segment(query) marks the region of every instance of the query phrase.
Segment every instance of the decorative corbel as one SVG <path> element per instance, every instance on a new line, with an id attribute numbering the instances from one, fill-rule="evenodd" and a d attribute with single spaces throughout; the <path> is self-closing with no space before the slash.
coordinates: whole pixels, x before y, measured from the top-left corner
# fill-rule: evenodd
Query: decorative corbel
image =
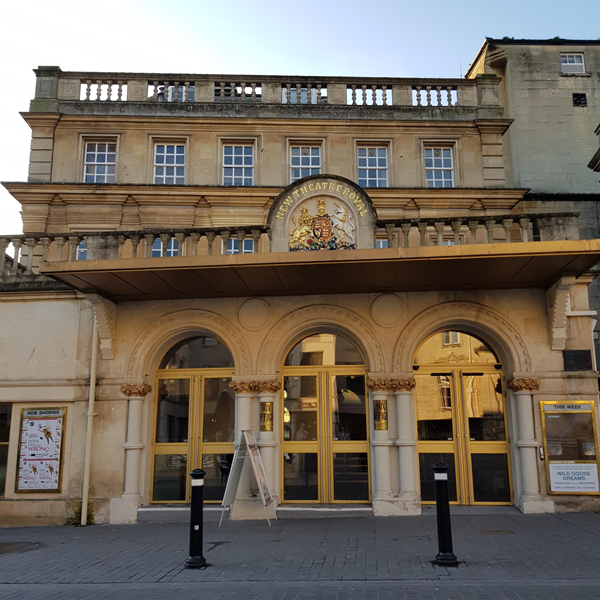
<path id="1" fill-rule="evenodd" d="M 100 341 L 99 349 L 100 347 L 101 356 L 103 360 L 110 360 L 114 358 L 114 350 L 116 335 L 116 327 L 117 305 L 94 292 L 92 293 L 85 293 L 85 297 L 92 305 L 96 319 Z"/>
<path id="2" fill-rule="evenodd" d="M 567 314 L 569 306 L 569 297 L 570 291 L 576 280 L 575 276 L 569 275 L 560 278 L 546 293 L 548 312 L 549 333 L 550 337 L 552 350 L 564 350 L 566 347 L 567 331 Z"/>

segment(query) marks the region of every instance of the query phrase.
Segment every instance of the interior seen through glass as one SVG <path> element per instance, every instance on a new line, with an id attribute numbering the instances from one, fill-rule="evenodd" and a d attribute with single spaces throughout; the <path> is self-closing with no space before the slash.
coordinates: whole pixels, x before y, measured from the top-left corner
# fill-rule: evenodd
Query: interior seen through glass
<path id="1" fill-rule="evenodd" d="M 285 359 L 284 366 L 308 366 L 312 365 L 316 366 L 327 365 L 364 365 L 364 359 L 353 343 L 341 336 L 332 334 L 317 334 L 303 339 L 292 348 Z"/>

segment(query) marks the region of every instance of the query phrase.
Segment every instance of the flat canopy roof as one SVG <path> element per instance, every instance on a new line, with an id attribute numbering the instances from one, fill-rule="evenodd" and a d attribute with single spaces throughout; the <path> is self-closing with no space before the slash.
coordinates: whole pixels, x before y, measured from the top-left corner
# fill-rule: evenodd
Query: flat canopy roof
<path id="1" fill-rule="evenodd" d="M 327 294 L 417 291 L 531 288 L 549 288 L 565 273 L 578 276 L 592 268 L 600 259 L 600 240 L 562 241 L 430 247 L 281 253 L 98 260 L 74 262 L 53 262 L 42 265 L 40 271 L 82 292 L 93 290 L 114 302 L 168 299 Z"/>

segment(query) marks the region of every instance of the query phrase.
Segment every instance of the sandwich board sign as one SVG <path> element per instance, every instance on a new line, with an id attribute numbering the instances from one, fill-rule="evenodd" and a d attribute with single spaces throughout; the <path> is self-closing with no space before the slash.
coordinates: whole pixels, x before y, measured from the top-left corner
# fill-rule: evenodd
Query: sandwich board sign
<path id="1" fill-rule="evenodd" d="M 239 446 L 235 451 L 226 486 L 222 503 L 222 512 L 219 527 L 221 525 L 225 509 L 230 508 L 234 502 L 245 460 L 249 458 L 253 469 L 262 503 L 265 510 L 267 520 L 270 527 L 270 522 L 268 514 L 267 507 L 273 503 L 273 499 L 270 490 L 264 466 L 253 430 L 242 430 L 240 438 Z"/>

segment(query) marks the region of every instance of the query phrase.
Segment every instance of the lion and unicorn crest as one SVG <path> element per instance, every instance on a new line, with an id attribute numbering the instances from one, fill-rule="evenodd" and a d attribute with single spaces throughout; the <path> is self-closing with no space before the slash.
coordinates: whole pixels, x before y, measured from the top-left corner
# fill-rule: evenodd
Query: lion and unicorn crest
<path id="1" fill-rule="evenodd" d="M 322 197 L 317 200 L 317 215 L 311 215 L 306 206 L 302 206 L 298 218 L 292 217 L 295 228 L 290 232 L 290 251 L 305 251 L 351 249 L 356 249 L 355 226 L 352 222 L 352 215 L 347 208 L 334 203 L 336 207 L 332 215 L 327 213 L 326 199 Z"/>

